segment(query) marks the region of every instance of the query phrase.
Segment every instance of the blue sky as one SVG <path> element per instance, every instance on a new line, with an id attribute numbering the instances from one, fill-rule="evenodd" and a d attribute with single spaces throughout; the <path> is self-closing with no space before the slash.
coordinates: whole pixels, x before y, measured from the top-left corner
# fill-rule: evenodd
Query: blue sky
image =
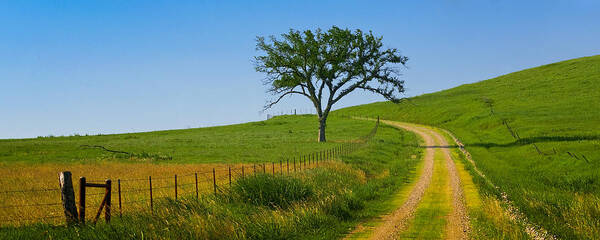
<path id="1" fill-rule="evenodd" d="M 486 0 L 474 1 L 448 0 L 441 1 L 248 1 L 4 1 L 0 7 L 0 138 L 17 138 L 56 135 L 112 133 L 209 126 L 260 120 L 268 113 L 286 111 L 296 108 L 300 111 L 310 111 L 310 105 L 306 99 L 297 96 L 287 99 L 269 112 L 259 113 L 268 97 L 261 82 L 264 76 L 254 71 L 251 58 L 258 54 L 255 49 L 255 36 L 279 35 L 290 28 L 301 29 L 328 28 L 333 25 L 345 28 L 371 30 L 378 35 L 383 35 L 386 46 L 397 48 L 410 59 L 404 74 L 408 97 L 487 79 L 526 68 L 572 58 L 600 54 L 600 1 L 506 1 Z M 339 102 L 336 108 L 384 100 L 377 96 L 360 91 Z"/>

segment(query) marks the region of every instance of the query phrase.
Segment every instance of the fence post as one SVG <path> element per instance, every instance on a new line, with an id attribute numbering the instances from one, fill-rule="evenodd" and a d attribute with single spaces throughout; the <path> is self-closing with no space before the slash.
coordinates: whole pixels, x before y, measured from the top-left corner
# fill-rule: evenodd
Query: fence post
<path id="1" fill-rule="evenodd" d="M 242 178 L 246 177 L 245 176 L 244 170 L 244 166 L 242 164 Z"/>
<path id="2" fill-rule="evenodd" d="M 199 198 L 198 187 L 198 175 L 196 171 L 195 173 L 195 186 L 196 196 L 197 200 Z"/>
<path id="3" fill-rule="evenodd" d="M 289 158 L 287 158 L 286 161 L 287 172 L 289 175 L 290 170 L 289 163 Z"/>
<path id="4" fill-rule="evenodd" d="M 85 190 L 86 182 L 86 178 L 84 177 L 80 177 L 79 194 L 79 211 L 80 223 L 84 224 L 85 222 L 85 202 L 86 188 Z"/>
<path id="5" fill-rule="evenodd" d="M 263 174 L 267 172 L 266 171 L 265 163 L 262 164 L 263 170 Z"/>
<path id="6" fill-rule="evenodd" d="M 77 222 L 78 218 L 78 214 L 76 206 L 74 191 L 73 187 L 71 171 L 59 172 L 59 179 L 61 191 L 61 198 L 67 224 L 72 224 Z"/>
<path id="7" fill-rule="evenodd" d="M 121 193 L 121 182 L 119 178 L 118 181 L 118 193 L 119 209 L 119 216 L 122 217 L 122 210 Z"/>
<path id="8" fill-rule="evenodd" d="M 153 208 L 153 197 L 152 184 L 152 180 L 150 175 L 149 178 L 149 185 L 150 201 L 150 205 L 152 214 L 154 213 Z"/>
<path id="9" fill-rule="evenodd" d="M 108 178 L 105 182 L 106 186 L 106 193 L 105 212 L 105 220 L 108 224 L 110 222 L 111 218 L 111 208 L 112 190 L 112 181 L 109 179 Z"/>
<path id="10" fill-rule="evenodd" d="M 295 173 L 296 171 L 296 160 L 294 156 L 293 161 L 293 167 Z"/>
<path id="11" fill-rule="evenodd" d="M 178 196 L 177 185 L 178 185 L 177 182 L 177 176 L 175 173 L 174 177 L 175 183 L 175 199 L 176 201 Z"/>
<path id="12" fill-rule="evenodd" d="M 280 174 L 283 174 L 282 160 L 281 159 L 279 163 L 280 167 Z"/>
<path id="13" fill-rule="evenodd" d="M 216 183 L 216 177 L 215 168 L 213 168 L 213 184 L 214 194 L 216 195 L 217 186 Z"/>
<path id="14" fill-rule="evenodd" d="M 229 181 L 229 185 L 231 188 L 231 168 L 232 167 L 228 166 Z"/>
<path id="15" fill-rule="evenodd" d="M 272 162 L 272 174 L 274 177 L 275 173 L 274 166 L 274 162 Z"/>

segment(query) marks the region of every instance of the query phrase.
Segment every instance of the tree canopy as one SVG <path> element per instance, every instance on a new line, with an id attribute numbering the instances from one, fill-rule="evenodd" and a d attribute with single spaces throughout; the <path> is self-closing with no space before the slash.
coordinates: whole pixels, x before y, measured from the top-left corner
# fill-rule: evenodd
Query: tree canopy
<path id="1" fill-rule="evenodd" d="M 266 103 L 265 109 L 270 108 L 281 101 L 286 95 L 297 94 L 307 97 L 315 107 L 320 122 L 319 141 L 325 141 L 325 130 L 326 120 L 333 105 L 345 96 L 357 89 L 361 89 L 378 94 L 393 102 L 401 101 L 399 95 L 404 92 L 404 81 L 400 79 L 400 66 L 404 66 L 409 59 L 401 55 L 396 48 L 383 48 L 382 36 L 376 36 L 370 31 L 366 33 L 360 30 L 342 29 L 334 26 L 325 32 L 320 29 L 300 31 L 292 29 L 287 33 L 281 34 L 281 39 L 271 35 L 268 39 L 264 37 L 257 37 L 257 49 L 265 54 L 255 57 L 255 70 L 267 74 L 264 83 L 268 88 L 268 92 L 275 97 Z"/>

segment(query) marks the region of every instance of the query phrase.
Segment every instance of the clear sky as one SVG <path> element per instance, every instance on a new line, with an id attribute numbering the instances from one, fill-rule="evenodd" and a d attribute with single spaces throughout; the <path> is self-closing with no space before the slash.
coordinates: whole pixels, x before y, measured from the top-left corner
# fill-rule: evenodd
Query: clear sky
<path id="1" fill-rule="evenodd" d="M 210 126 L 260 120 L 265 118 L 265 113 L 259 113 L 268 97 L 261 82 L 264 76 L 254 71 L 251 57 L 256 56 L 255 37 L 281 34 L 290 28 L 301 29 L 328 28 L 333 25 L 345 28 L 371 30 L 378 35 L 383 35 L 386 46 L 397 48 L 410 59 L 404 74 L 408 97 L 478 81 L 519 70 L 571 58 L 600 54 L 600 1 L 550 0 L 538 1 L 462 0 L 428 1 L 124 1 L 58 1 L 3 1 L 0 5 L 0 138 L 17 138 L 55 135 L 112 133 Z M 295 108 L 305 112 L 311 109 L 307 99 L 292 96 L 269 112 L 288 111 Z M 336 108 L 384 100 L 380 97 L 360 91 L 339 102 Z"/>

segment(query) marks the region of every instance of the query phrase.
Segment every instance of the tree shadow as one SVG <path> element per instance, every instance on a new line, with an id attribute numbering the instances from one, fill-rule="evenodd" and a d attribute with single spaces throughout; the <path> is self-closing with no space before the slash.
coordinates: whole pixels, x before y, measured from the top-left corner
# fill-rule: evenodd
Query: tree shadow
<path id="1" fill-rule="evenodd" d="M 465 144 L 465 146 L 482 147 L 488 148 L 495 147 L 507 147 L 522 146 L 536 143 L 551 142 L 568 142 L 581 141 L 600 140 L 600 135 L 590 135 L 586 136 L 552 136 L 532 137 L 528 137 L 519 139 L 513 142 L 507 143 L 494 143 L 490 142 L 484 143 L 477 143 Z"/>
<path id="2" fill-rule="evenodd" d="M 497 147 L 507 147 L 522 146 L 536 143 L 545 142 L 568 142 L 581 141 L 600 140 L 600 135 L 588 135 L 586 136 L 554 136 L 532 137 L 522 138 L 517 140 L 513 142 L 505 143 L 495 143 L 491 142 L 477 143 L 465 144 L 466 147 L 482 147 L 486 148 Z M 429 146 L 410 144 L 403 144 L 402 146 L 414 147 L 421 148 L 456 148 L 459 147 L 455 145 L 447 146 L 441 146 L 437 145 L 433 146 Z"/>

